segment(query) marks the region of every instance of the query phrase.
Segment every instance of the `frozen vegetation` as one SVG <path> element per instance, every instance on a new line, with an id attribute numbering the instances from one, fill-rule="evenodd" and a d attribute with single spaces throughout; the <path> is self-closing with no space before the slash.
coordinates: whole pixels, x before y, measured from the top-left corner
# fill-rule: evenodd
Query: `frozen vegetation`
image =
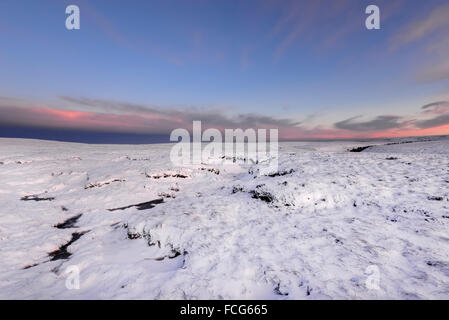
<path id="1" fill-rule="evenodd" d="M 410 299 L 449 299 L 449 139 L 445 137 L 432 138 L 331 142 L 296 142 L 280 143 L 279 171 L 268 175 L 256 175 L 258 164 L 249 169 L 239 165 L 204 165 L 173 167 L 169 160 L 170 145 L 91 145 L 16 139 L 0 139 L 0 299 L 129 299 Z M 71 290 L 66 288 L 67 270 L 71 265 L 80 269 L 80 289 Z M 366 286 L 374 270 L 378 271 L 378 287 Z"/>

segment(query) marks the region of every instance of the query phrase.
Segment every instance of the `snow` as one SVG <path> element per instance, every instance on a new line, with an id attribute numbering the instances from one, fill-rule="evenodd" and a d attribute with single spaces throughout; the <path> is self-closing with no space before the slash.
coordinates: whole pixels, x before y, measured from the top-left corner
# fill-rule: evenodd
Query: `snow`
<path id="1" fill-rule="evenodd" d="M 280 142 L 279 171 L 273 175 L 257 175 L 258 165 L 249 168 L 218 164 L 175 167 L 169 161 L 170 145 L 92 145 L 20 139 L 0 139 L 0 299 L 387 299 L 449 299 L 449 137 L 430 138 L 365 141 L 306 142 Z M 80 289 L 71 291 L 66 287 L 67 269 L 76 265 L 80 271 Z M 373 267 L 379 270 L 379 288 L 371 288 L 365 284 Z M 65 259 L 53 260 L 50 254 L 65 246 L 68 252 Z M 347 151 L 362 146 L 373 146 L 361 152 Z M 150 202 L 162 198 L 162 203 Z"/>

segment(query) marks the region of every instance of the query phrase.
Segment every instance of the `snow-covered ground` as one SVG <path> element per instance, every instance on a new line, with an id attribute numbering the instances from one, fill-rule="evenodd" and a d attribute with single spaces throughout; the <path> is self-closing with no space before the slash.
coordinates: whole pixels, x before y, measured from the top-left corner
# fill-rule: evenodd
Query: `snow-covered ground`
<path id="1" fill-rule="evenodd" d="M 170 145 L 94 145 L 15 139 L 0 139 L 0 299 L 55 299 L 286 299 L 408 299 L 449 299 L 449 138 L 442 137 L 427 139 L 405 139 L 356 142 L 280 142 L 279 174 L 265 176 L 255 175 L 257 165 L 249 170 L 236 164 L 230 166 L 208 165 L 173 167 L 169 160 Z M 72 275 L 73 265 L 79 269 L 79 290 L 66 288 L 67 277 Z M 374 145 L 360 152 L 351 152 L 347 149 Z"/>

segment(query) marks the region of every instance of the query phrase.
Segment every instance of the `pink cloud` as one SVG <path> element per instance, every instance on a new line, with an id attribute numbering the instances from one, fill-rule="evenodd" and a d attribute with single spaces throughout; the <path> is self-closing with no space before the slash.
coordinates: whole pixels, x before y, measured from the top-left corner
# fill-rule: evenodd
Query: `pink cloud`
<path id="1" fill-rule="evenodd" d="M 0 124 L 12 126 L 23 126 L 47 128 L 56 128 L 123 133 L 168 134 L 176 128 L 183 128 L 191 130 L 193 120 L 201 120 L 203 129 L 214 128 L 224 131 L 224 129 L 249 128 L 279 129 L 279 139 L 284 140 L 317 139 L 347 139 L 393 137 L 449 134 L 448 107 L 444 100 L 426 105 L 421 113 L 417 115 L 419 120 L 405 120 L 401 117 L 395 116 L 382 116 L 369 120 L 365 120 L 355 117 L 335 123 L 335 127 L 322 125 L 311 127 L 306 123 L 285 119 L 281 119 L 255 114 L 242 114 L 232 117 L 219 110 L 212 110 L 194 108 L 186 109 L 175 109 L 147 107 L 125 103 L 114 103 L 108 101 L 70 98 L 73 104 L 76 100 L 80 104 L 84 103 L 90 111 L 78 110 L 74 107 L 63 109 L 45 106 L 33 107 L 22 105 L 11 106 L 11 99 L 2 98 L 0 105 Z"/>

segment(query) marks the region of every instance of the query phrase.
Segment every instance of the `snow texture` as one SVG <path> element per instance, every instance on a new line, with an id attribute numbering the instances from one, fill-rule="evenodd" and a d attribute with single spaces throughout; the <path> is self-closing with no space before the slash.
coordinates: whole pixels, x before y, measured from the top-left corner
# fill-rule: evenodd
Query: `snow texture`
<path id="1" fill-rule="evenodd" d="M 445 137 L 370 141 L 310 142 L 280 142 L 279 171 L 265 175 L 257 175 L 259 164 L 248 168 L 236 163 L 174 167 L 169 160 L 170 145 L 92 145 L 19 139 L 0 139 L 0 299 L 386 299 L 449 299 L 449 139 Z M 68 290 L 66 282 L 70 265 L 79 268 L 80 289 Z M 373 270 L 378 270 L 378 287 L 368 286 Z M 360 152 L 348 151 L 368 146 Z"/>

